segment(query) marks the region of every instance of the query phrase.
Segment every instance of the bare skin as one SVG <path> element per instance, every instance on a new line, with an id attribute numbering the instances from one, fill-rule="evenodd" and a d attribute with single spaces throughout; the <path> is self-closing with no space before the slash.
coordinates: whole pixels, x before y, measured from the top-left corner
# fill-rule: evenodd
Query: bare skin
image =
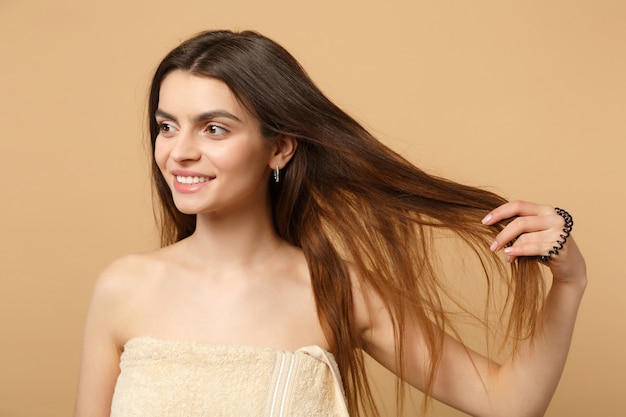
<path id="1" fill-rule="evenodd" d="M 548 265 L 553 275 L 553 282 L 545 303 L 543 319 L 536 334 L 521 345 L 519 351 L 500 365 L 473 351 L 468 351 L 453 338 L 445 335 L 442 358 L 433 390 L 433 397 L 473 416 L 543 416 L 556 389 L 565 364 L 573 332 L 576 316 L 587 282 L 585 261 L 571 236 L 563 249 Z M 496 208 L 482 221 L 488 225 L 519 214 L 519 219 L 512 222 L 498 235 L 492 247 L 493 251 L 504 250 L 507 242 L 520 235 L 512 247 L 505 250 L 511 262 L 518 256 L 535 256 L 547 253 L 562 232 L 564 220 L 549 206 L 517 201 Z M 371 291 L 361 287 L 357 313 L 364 328 L 363 336 L 371 356 L 392 371 L 396 371 L 395 346 L 390 318 L 378 297 Z M 406 341 L 406 368 L 404 372 L 406 382 L 419 389 L 424 388 L 429 359 L 421 327 L 409 324 Z"/>
<path id="2" fill-rule="evenodd" d="M 283 137 L 270 141 L 261 136 L 258 121 L 244 109 L 222 82 L 177 71 L 167 76 L 162 85 L 157 119 L 162 126 L 155 157 L 181 211 L 197 214 L 197 229 L 191 237 L 155 252 L 121 258 L 104 271 L 97 281 L 85 328 L 83 355 L 75 417 L 109 417 L 113 391 L 119 371 L 120 355 L 127 340 L 142 336 L 215 344 L 260 346 L 292 351 L 311 344 L 330 349 L 319 322 L 306 261 L 300 250 L 281 240 L 273 229 L 266 182 L 275 166 L 284 167 L 297 149 L 294 138 Z M 434 397 L 474 416 L 542 416 L 556 387 L 566 359 L 577 309 L 586 284 L 585 262 L 571 237 L 563 251 L 549 264 L 555 279 L 545 307 L 546 313 L 540 331 L 521 348 L 520 353 L 499 365 L 476 353 L 465 351 L 454 339 L 446 337 L 442 361 L 434 389 Z M 519 214 L 521 220 L 513 222 L 499 235 L 492 250 L 502 250 L 513 237 L 522 235 L 506 254 L 513 259 L 517 256 L 534 256 L 546 253 L 562 228 L 562 220 L 551 207 L 516 201 L 495 209 L 483 222 L 488 225 Z M 390 318 L 376 294 L 359 284 L 359 277 L 354 277 L 356 323 L 373 358 L 393 371 L 395 365 L 393 333 Z M 428 361 L 422 330 L 415 324 L 408 331 L 405 375 L 409 384 L 423 389 Z M 203 178 L 201 182 L 189 181 L 193 176 Z"/>

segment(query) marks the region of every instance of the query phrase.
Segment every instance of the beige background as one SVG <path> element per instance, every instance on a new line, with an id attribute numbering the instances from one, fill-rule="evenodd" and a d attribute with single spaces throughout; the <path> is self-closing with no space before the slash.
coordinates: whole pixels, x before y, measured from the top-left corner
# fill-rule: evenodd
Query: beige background
<path id="1" fill-rule="evenodd" d="M 626 2 L 620 1 L 345 1 L 140 1 L 0 0 L 0 191 L 0 417 L 68 416 L 73 406 L 83 320 L 94 279 L 105 265 L 122 254 L 153 248 L 156 240 L 152 222 L 143 122 L 147 80 L 158 60 L 181 40 L 205 28 L 256 29 L 285 45 L 301 62 L 325 92 L 393 147 L 427 170 L 475 185 L 491 186 L 508 197 L 535 200 L 563 206 L 576 217 L 575 234 L 587 257 L 590 281 L 565 374 L 547 416 L 624 416 L 626 287 L 624 206 L 626 202 L 624 158 L 626 131 Z M 461 415 L 438 405 L 433 413 L 441 417 Z"/>

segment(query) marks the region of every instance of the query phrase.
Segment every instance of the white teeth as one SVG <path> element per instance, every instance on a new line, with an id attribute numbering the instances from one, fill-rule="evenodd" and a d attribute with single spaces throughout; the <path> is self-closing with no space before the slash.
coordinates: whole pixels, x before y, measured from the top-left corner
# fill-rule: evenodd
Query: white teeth
<path id="1" fill-rule="evenodd" d="M 211 179 L 207 177 L 187 176 L 176 176 L 177 183 L 178 182 L 184 184 L 194 184 L 206 182 L 210 180 Z"/>

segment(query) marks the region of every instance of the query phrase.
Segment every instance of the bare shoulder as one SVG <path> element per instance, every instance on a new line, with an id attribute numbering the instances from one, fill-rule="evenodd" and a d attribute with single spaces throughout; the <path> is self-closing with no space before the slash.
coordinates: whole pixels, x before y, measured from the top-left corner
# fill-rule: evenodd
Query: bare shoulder
<path id="1" fill-rule="evenodd" d="M 130 254 L 117 259 L 107 266 L 101 273 L 98 278 L 95 288 L 96 292 L 111 293 L 131 291 L 138 288 L 148 285 L 162 277 L 167 270 L 176 262 L 176 253 L 180 251 L 177 244 L 171 246 L 144 253 Z"/>
<path id="2" fill-rule="evenodd" d="M 127 255 L 112 262 L 101 272 L 94 286 L 88 319 L 88 326 L 91 322 L 111 336 L 115 340 L 115 344 L 119 347 L 123 346 L 133 331 L 133 321 L 130 317 L 136 317 L 135 312 L 143 307 L 147 299 L 147 295 L 152 293 L 155 287 L 165 274 L 169 263 L 167 259 L 168 250 L 161 249 L 147 253 Z"/>
<path id="3" fill-rule="evenodd" d="M 109 415 L 111 400 L 116 379 L 120 371 L 119 360 L 124 345 L 132 331 L 135 321 L 132 317 L 133 310 L 141 307 L 136 304 L 142 300 L 140 296 L 150 284 L 150 277 L 154 277 L 159 268 L 160 250 L 151 253 L 125 256 L 113 262 L 101 272 L 96 282 L 84 328 L 82 356 L 75 415 Z"/>
<path id="4" fill-rule="evenodd" d="M 158 258 L 152 251 L 151 253 L 126 255 L 114 261 L 105 268 L 100 274 L 96 282 L 94 290 L 94 296 L 113 296 L 119 293 L 124 293 L 130 291 L 135 287 L 139 285 L 145 284 L 145 278 L 153 275 L 158 269 Z"/>

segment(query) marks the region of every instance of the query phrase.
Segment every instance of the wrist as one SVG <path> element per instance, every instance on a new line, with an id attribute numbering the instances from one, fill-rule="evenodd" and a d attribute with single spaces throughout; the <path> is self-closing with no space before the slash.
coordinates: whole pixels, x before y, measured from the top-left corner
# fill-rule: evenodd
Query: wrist
<path id="1" fill-rule="evenodd" d="M 587 286 L 588 280 L 586 274 L 582 274 L 575 277 L 571 277 L 571 276 L 566 279 L 562 279 L 556 276 L 553 277 L 552 288 L 561 288 L 566 289 L 570 291 L 574 291 L 579 292 L 582 296 Z"/>

